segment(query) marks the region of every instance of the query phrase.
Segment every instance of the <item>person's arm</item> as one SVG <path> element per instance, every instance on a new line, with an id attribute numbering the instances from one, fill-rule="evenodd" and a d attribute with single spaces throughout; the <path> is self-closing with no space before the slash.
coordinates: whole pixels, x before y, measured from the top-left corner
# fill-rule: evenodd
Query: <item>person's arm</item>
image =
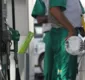
<path id="1" fill-rule="evenodd" d="M 38 16 L 45 16 L 46 10 L 46 8 L 44 2 L 41 0 L 36 0 L 36 1 L 33 8 L 32 13 L 33 14 L 31 14 L 33 18 L 37 19 Z"/>
<path id="2" fill-rule="evenodd" d="M 46 16 L 37 16 L 36 18 L 38 22 L 38 24 L 41 24 L 49 22 L 48 21 L 48 17 Z"/>
<path id="3" fill-rule="evenodd" d="M 47 16 L 45 16 L 46 10 L 46 8 L 44 2 L 41 0 L 36 0 L 35 4 L 33 8 L 32 15 L 31 13 L 32 17 L 34 17 L 36 20 L 37 18 L 38 24 L 47 23 L 48 19 L 47 21 Z"/>
<path id="4" fill-rule="evenodd" d="M 56 19 L 59 23 L 63 25 L 63 27 L 64 27 L 69 31 L 68 36 L 67 38 L 73 35 L 75 35 L 75 30 L 73 26 L 72 25 L 64 15 L 60 8 L 61 7 L 52 7 L 51 9 L 50 7 L 50 12 Z"/>

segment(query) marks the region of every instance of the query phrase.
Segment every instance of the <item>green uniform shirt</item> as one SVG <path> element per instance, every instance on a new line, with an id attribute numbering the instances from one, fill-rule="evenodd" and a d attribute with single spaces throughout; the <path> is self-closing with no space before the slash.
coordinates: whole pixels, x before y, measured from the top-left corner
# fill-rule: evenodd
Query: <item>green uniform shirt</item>
<path id="1" fill-rule="evenodd" d="M 35 16 L 40 16 L 45 15 L 46 11 L 45 3 L 41 0 L 36 0 L 32 13 L 32 15 L 35 19 L 37 17 Z"/>
<path id="2" fill-rule="evenodd" d="M 36 18 L 36 16 L 41 15 L 39 16 L 46 15 L 46 12 L 48 12 L 48 23 L 52 23 L 53 28 L 55 25 L 57 29 L 59 26 L 60 28 L 60 25 L 54 17 L 49 13 L 49 9 L 48 8 L 59 6 L 65 15 L 71 23 L 71 25 L 72 23 L 74 27 L 80 27 L 81 25 L 81 17 L 82 13 L 84 13 L 85 12 L 84 9 L 79 1 L 75 0 L 74 0 L 74 5 L 73 2 L 71 0 L 36 0 L 36 2 L 33 9 L 32 14 L 33 17 Z M 50 30 L 50 29 L 48 26 L 49 29 L 45 28 L 48 30 Z M 76 2 L 75 1 L 77 1 L 77 4 L 75 4 Z M 49 4 L 45 4 L 48 2 Z M 46 2 L 44 1 L 48 1 Z M 82 7 L 79 7 L 80 6 Z"/>
<path id="3" fill-rule="evenodd" d="M 46 10 L 45 3 L 41 0 L 36 0 L 32 13 L 33 18 L 34 17 L 40 15 L 45 15 Z M 65 10 L 66 8 L 66 4 L 67 0 L 54 0 L 56 1 L 52 0 L 49 0 L 50 4 L 50 7 L 53 7 L 60 6 L 62 10 Z M 80 3 L 82 10 L 83 15 L 85 12 L 85 11 L 81 3 L 80 1 Z"/>

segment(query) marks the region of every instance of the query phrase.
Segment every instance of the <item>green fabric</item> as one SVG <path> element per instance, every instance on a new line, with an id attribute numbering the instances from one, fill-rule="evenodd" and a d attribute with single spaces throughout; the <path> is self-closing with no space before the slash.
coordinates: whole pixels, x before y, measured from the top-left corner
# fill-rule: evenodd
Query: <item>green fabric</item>
<path id="1" fill-rule="evenodd" d="M 76 79 L 77 67 L 77 56 L 73 56 L 67 53 L 64 46 L 65 46 L 65 39 L 68 33 L 68 31 L 66 29 L 62 28 L 57 28 L 59 29 L 53 28 L 48 32 L 46 32 L 46 34 L 44 38 L 45 45 L 46 45 L 45 49 L 44 64 L 44 80 L 76 80 L 75 77 Z"/>
<path id="2" fill-rule="evenodd" d="M 46 10 L 44 9 L 46 9 L 45 6 L 44 2 L 41 0 L 36 0 L 32 13 L 32 15 L 35 19 L 38 15 L 39 16 L 45 15 Z"/>
<path id="3" fill-rule="evenodd" d="M 80 5 L 82 10 L 82 15 L 83 13 L 84 15 L 85 11 L 80 1 Z"/>
<path id="4" fill-rule="evenodd" d="M 67 0 L 49 0 L 50 8 L 53 7 L 59 6 L 61 9 L 61 10 L 65 10 L 66 8 L 66 6 Z"/>

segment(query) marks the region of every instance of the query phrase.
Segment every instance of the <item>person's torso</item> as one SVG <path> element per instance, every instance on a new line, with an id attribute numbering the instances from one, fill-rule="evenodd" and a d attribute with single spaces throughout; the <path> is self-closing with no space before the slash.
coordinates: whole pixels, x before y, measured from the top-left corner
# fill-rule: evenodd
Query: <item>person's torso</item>
<path id="1" fill-rule="evenodd" d="M 64 10 L 63 12 L 65 16 L 70 22 L 74 27 L 80 27 L 81 25 L 81 16 L 82 12 L 81 7 L 79 1 L 80 0 L 72 0 L 74 1 L 70 0 L 67 0 L 66 8 L 65 12 Z M 49 9 L 49 0 L 41 0 L 45 3 L 46 9 L 46 15 L 48 15 L 48 25 L 50 23 L 52 27 L 54 27 L 58 28 L 62 26 L 63 25 L 59 24 L 59 22 L 50 14 Z M 47 28 L 44 24 L 44 28 L 45 30 L 45 26 L 48 30 L 52 29 L 49 27 Z"/>
<path id="2" fill-rule="evenodd" d="M 43 32 L 49 31 L 52 27 L 50 22 L 43 24 Z M 49 11 L 49 0 L 42 0 L 45 4 L 46 8 L 46 12 L 45 15 L 47 15 L 48 17 Z"/>

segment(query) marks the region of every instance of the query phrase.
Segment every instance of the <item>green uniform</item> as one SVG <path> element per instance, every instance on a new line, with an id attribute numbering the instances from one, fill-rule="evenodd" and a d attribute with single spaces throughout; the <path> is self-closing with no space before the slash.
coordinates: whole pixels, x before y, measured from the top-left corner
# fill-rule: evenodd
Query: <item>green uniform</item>
<path id="1" fill-rule="evenodd" d="M 67 30 L 60 24 L 55 19 L 52 15 L 48 12 L 48 22 L 51 23 L 52 23 L 52 28 L 46 31 L 45 34 L 44 40 L 46 47 L 45 45 L 45 50 L 44 65 L 44 80 L 76 80 L 76 75 L 78 71 L 77 68 L 78 67 L 77 60 L 77 56 L 74 56 L 67 53 L 65 49 L 65 38 L 66 38 L 68 34 L 68 30 Z M 49 10 L 49 8 L 58 6 L 60 7 L 62 11 L 70 22 L 74 27 L 80 27 L 81 25 L 81 14 L 84 13 L 84 9 L 80 7 L 80 2 L 79 4 L 78 0 L 74 0 L 74 2 L 71 1 L 73 0 L 47 0 L 49 1 L 49 5 L 46 10 L 45 6 L 47 5 L 43 4 L 43 0 L 36 0 L 36 1 L 32 14 L 32 16 L 36 18 L 36 16 L 41 15 L 45 15 L 46 11 L 50 11 Z M 75 13 L 80 13 L 76 15 Z M 76 3 L 78 4 L 75 4 Z M 75 12 L 72 12 L 73 11 Z"/>
<path id="2" fill-rule="evenodd" d="M 46 51 L 45 56 L 44 67 L 45 65 L 44 70 L 45 80 L 67 80 L 72 79 L 70 80 L 75 80 L 76 75 L 77 71 L 77 56 L 73 56 L 67 53 L 64 46 L 65 42 L 65 39 L 68 33 L 68 31 L 66 29 L 62 28 L 58 28 L 57 30 L 54 28 L 52 28 L 48 33 L 47 31 L 45 38 L 44 36 L 44 41 L 46 44 Z"/>

